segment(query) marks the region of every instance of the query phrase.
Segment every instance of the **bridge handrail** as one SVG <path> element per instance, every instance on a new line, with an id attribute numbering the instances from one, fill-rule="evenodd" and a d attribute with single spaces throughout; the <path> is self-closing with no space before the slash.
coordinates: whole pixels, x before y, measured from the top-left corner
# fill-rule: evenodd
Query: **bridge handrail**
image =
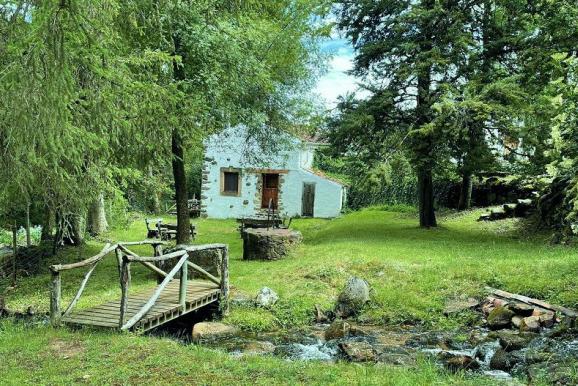
<path id="1" fill-rule="evenodd" d="M 119 322 L 119 326 L 122 331 L 126 331 L 135 325 L 154 305 L 167 285 L 175 276 L 177 272 L 181 271 L 179 298 L 179 303 L 184 310 L 185 305 L 187 284 L 188 276 L 186 263 L 189 257 L 187 251 L 180 251 L 180 258 L 178 262 L 168 274 L 157 288 L 151 297 L 135 315 L 124 324 L 124 316 L 126 312 L 128 304 L 128 284 L 126 281 L 123 287 L 123 291 L 121 301 L 121 316 Z M 123 260 L 123 272 L 130 269 L 130 262 L 127 255 Z"/>
<path id="2" fill-rule="evenodd" d="M 50 266 L 50 270 L 54 272 L 58 272 L 68 270 L 85 267 L 100 261 L 100 260 L 120 246 L 152 245 L 153 247 L 157 245 L 166 245 L 166 243 L 161 241 L 147 240 L 136 242 L 123 242 L 112 245 L 108 244 L 108 248 L 104 247 L 99 254 L 78 262 L 67 264 L 58 264 Z"/>
<path id="3" fill-rule="evenodd" d="M 145 240 L 134 242 L 122 242 L 112 245 L 108 242 L 98 254 L 82 261 L 68 264 L 56 264 L 49 267 L 51 274 L 50 312 L 50 317 L 52 325 L 58 325 L 62 317 L 68 316 L 77 303 L 85 289 L 87 283 L 98 264 L 111 252 L 116 251 L 118 256 L 121 248 L 126 250 L 125 245 L 152 245 L 156 253 L 161 253 L 159 247 L 167 243 L 156 240 Z M 62 314 L 61 311 L 61 272 L 74 269 L 91 266 L 85 275 L 77 292 L 73 299 Z M 122 261 L 119 258 L 118 262 L 120 271 Z"/>
<path id="4" fill-rule="evenodd" d="M 222 311 L 226 313 L 228 309 L 229 281 L 228 270 L 228 246 L 224 244 L 211 244 L 190 246 L 175 252 L 163 254 L 161 246 L 167 244 L 161 241 L 154 241 L 147 240 L 138 242 L 124 242 L 111 245 L 107 243 L 97 255 L 76 263 L 61 265 L 52 265 L 50 268 L 52 276 L 51 285 L 50 317 L 52 325 L 58 325 L 62 317 L 68 316 L 82 295 L 87 283 L 99 262 L 114 250 L 118 259 L 120 282 L 122 294 L 120 308 L 119 327 L 123 330 L 133 327 L 154 305 L 164 288 L 174 277 L 179 270 L 181 271 L 179 298 L 179 303 L 183 309 L 185 308 L 188 274 L 189 267 L 198 272 L 210 281 L 219 286 L 221 294 L 221 303 Z M 131 262 L 138 262 L 159 275 L 163 280 L 147 303 L 125 325 L 124 321 L 127 309 L 128 295 L 131 278 L 130 266 Z M 80 287 L 75 296 L 64 312 L 60 313 L 61 291 L 61 271 L 80 268 L 90 266 L 81 283 Z M 201 250 L 219 249 L 222 251 L 220 277 L 215 276 L 196 264 L 189 261 L 189 253 Z M 150 257 L 142 257 L 126 248 L 127 245 L 152 245 L 156 256 Z M 168 274 L 152 263 L 165 261 L 179 257 L 179 261 Z"/>

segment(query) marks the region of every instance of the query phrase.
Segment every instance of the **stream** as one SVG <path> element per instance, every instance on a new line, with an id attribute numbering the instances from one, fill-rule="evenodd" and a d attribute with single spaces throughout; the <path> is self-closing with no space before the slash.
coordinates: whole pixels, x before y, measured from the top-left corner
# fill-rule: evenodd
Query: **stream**
<path id="1" fill-rule="evenodd" d="M 241 332 L 231 336 L 202 341 L 200 344 L 227 352 L 232 356 L 259 355 L 270 355 L 290 361 L 346 361 L 360 363 L 381 363 L 397 366 L 415 366 L 420 358 L 431 359 L 441 368 L 451 371 L 464 371 L 484 375 L 509 384 L 520 384 L 519 379 L 534 379 L 548 375 L 553 384 L 575 384 L 569 376 L 578 361 L 578 336 L 574 333 L 558 336 L 551 330 L 545 330 L 539 334 L 519 334 L 511 330 L 493 331 L 483 328 L 475 328 L 470 331 L 444 332 L 421 331 L 414 329 L 389 329 L 378 326 L 355 326 L 341 338 L 325 340 L 324 333 L 330 325 L 316 324 L 305 329 L 289 331 L 269 332 L 256 334 Z"/>

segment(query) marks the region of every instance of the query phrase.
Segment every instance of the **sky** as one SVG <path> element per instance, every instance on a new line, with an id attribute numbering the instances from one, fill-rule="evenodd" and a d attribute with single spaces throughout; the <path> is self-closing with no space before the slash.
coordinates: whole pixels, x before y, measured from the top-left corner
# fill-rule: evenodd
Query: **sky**
<path id="1" fill-rule="evenodd" d="M 332 56 L 328 64 L 328 71 L 324 76 L 320 78 L 315 88 L 314 92 L 324 98 L 326 106 L 329 108 L 335 107 L 338 97 L 347 93 L 358 90 L 357 79 L 353 76 L 346 73 L 353 68 L 354 49 L 346 39 L 335 36 L 322 43 L 321 47 L 322 52 Z"/>

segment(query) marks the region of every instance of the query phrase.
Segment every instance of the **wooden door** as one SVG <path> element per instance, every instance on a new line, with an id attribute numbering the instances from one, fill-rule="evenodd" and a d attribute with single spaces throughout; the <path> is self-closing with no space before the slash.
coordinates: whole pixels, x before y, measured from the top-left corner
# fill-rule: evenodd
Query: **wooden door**
<path id="1" fill-rule="evenodd" d="M 315 183 L 303 183 L 302 210 L 302 216 L 307 217 L 314 217 L 315 188 Z"/>
<path id="2" fill-rule="evenodd" d="M 262 200 L 262 208 L 268 208 L 270 201 L 273 209 L 278 209 L 279 176 L 278 174 L 263 174 Z"/>

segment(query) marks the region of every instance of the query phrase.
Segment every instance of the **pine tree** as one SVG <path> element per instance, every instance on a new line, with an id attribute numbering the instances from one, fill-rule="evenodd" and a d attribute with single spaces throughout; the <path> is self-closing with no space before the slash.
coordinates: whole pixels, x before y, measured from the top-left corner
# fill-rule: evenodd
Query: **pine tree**
<path id="1" fill-rule="evenodd" d="M 457 65 L 470 45 L 470 37 L 465 30 L 468 19 L 469 2 L 424 0 L 413 2 L 386 0 L 374 1 L 340 2 L 339 25 L 352 42 L 356 50 L 355 74 L 362 77 L 371 84 L 368 88 L 382 92 L 393 102 L 393 109 L 383 113 L 395 117 L 391 124 L 403 126 L 409 122 L 409 142 L 418 182 L 418 195 L 421 227 L 432 227 L 437 225 L 434 209 L 433 172 L 438 154 L 439 137 L 433 124 L 433 105 L 440 99 L 445 87 L 456 82 Z M 392 108 L 392 102 L 383 107 Z"/>

